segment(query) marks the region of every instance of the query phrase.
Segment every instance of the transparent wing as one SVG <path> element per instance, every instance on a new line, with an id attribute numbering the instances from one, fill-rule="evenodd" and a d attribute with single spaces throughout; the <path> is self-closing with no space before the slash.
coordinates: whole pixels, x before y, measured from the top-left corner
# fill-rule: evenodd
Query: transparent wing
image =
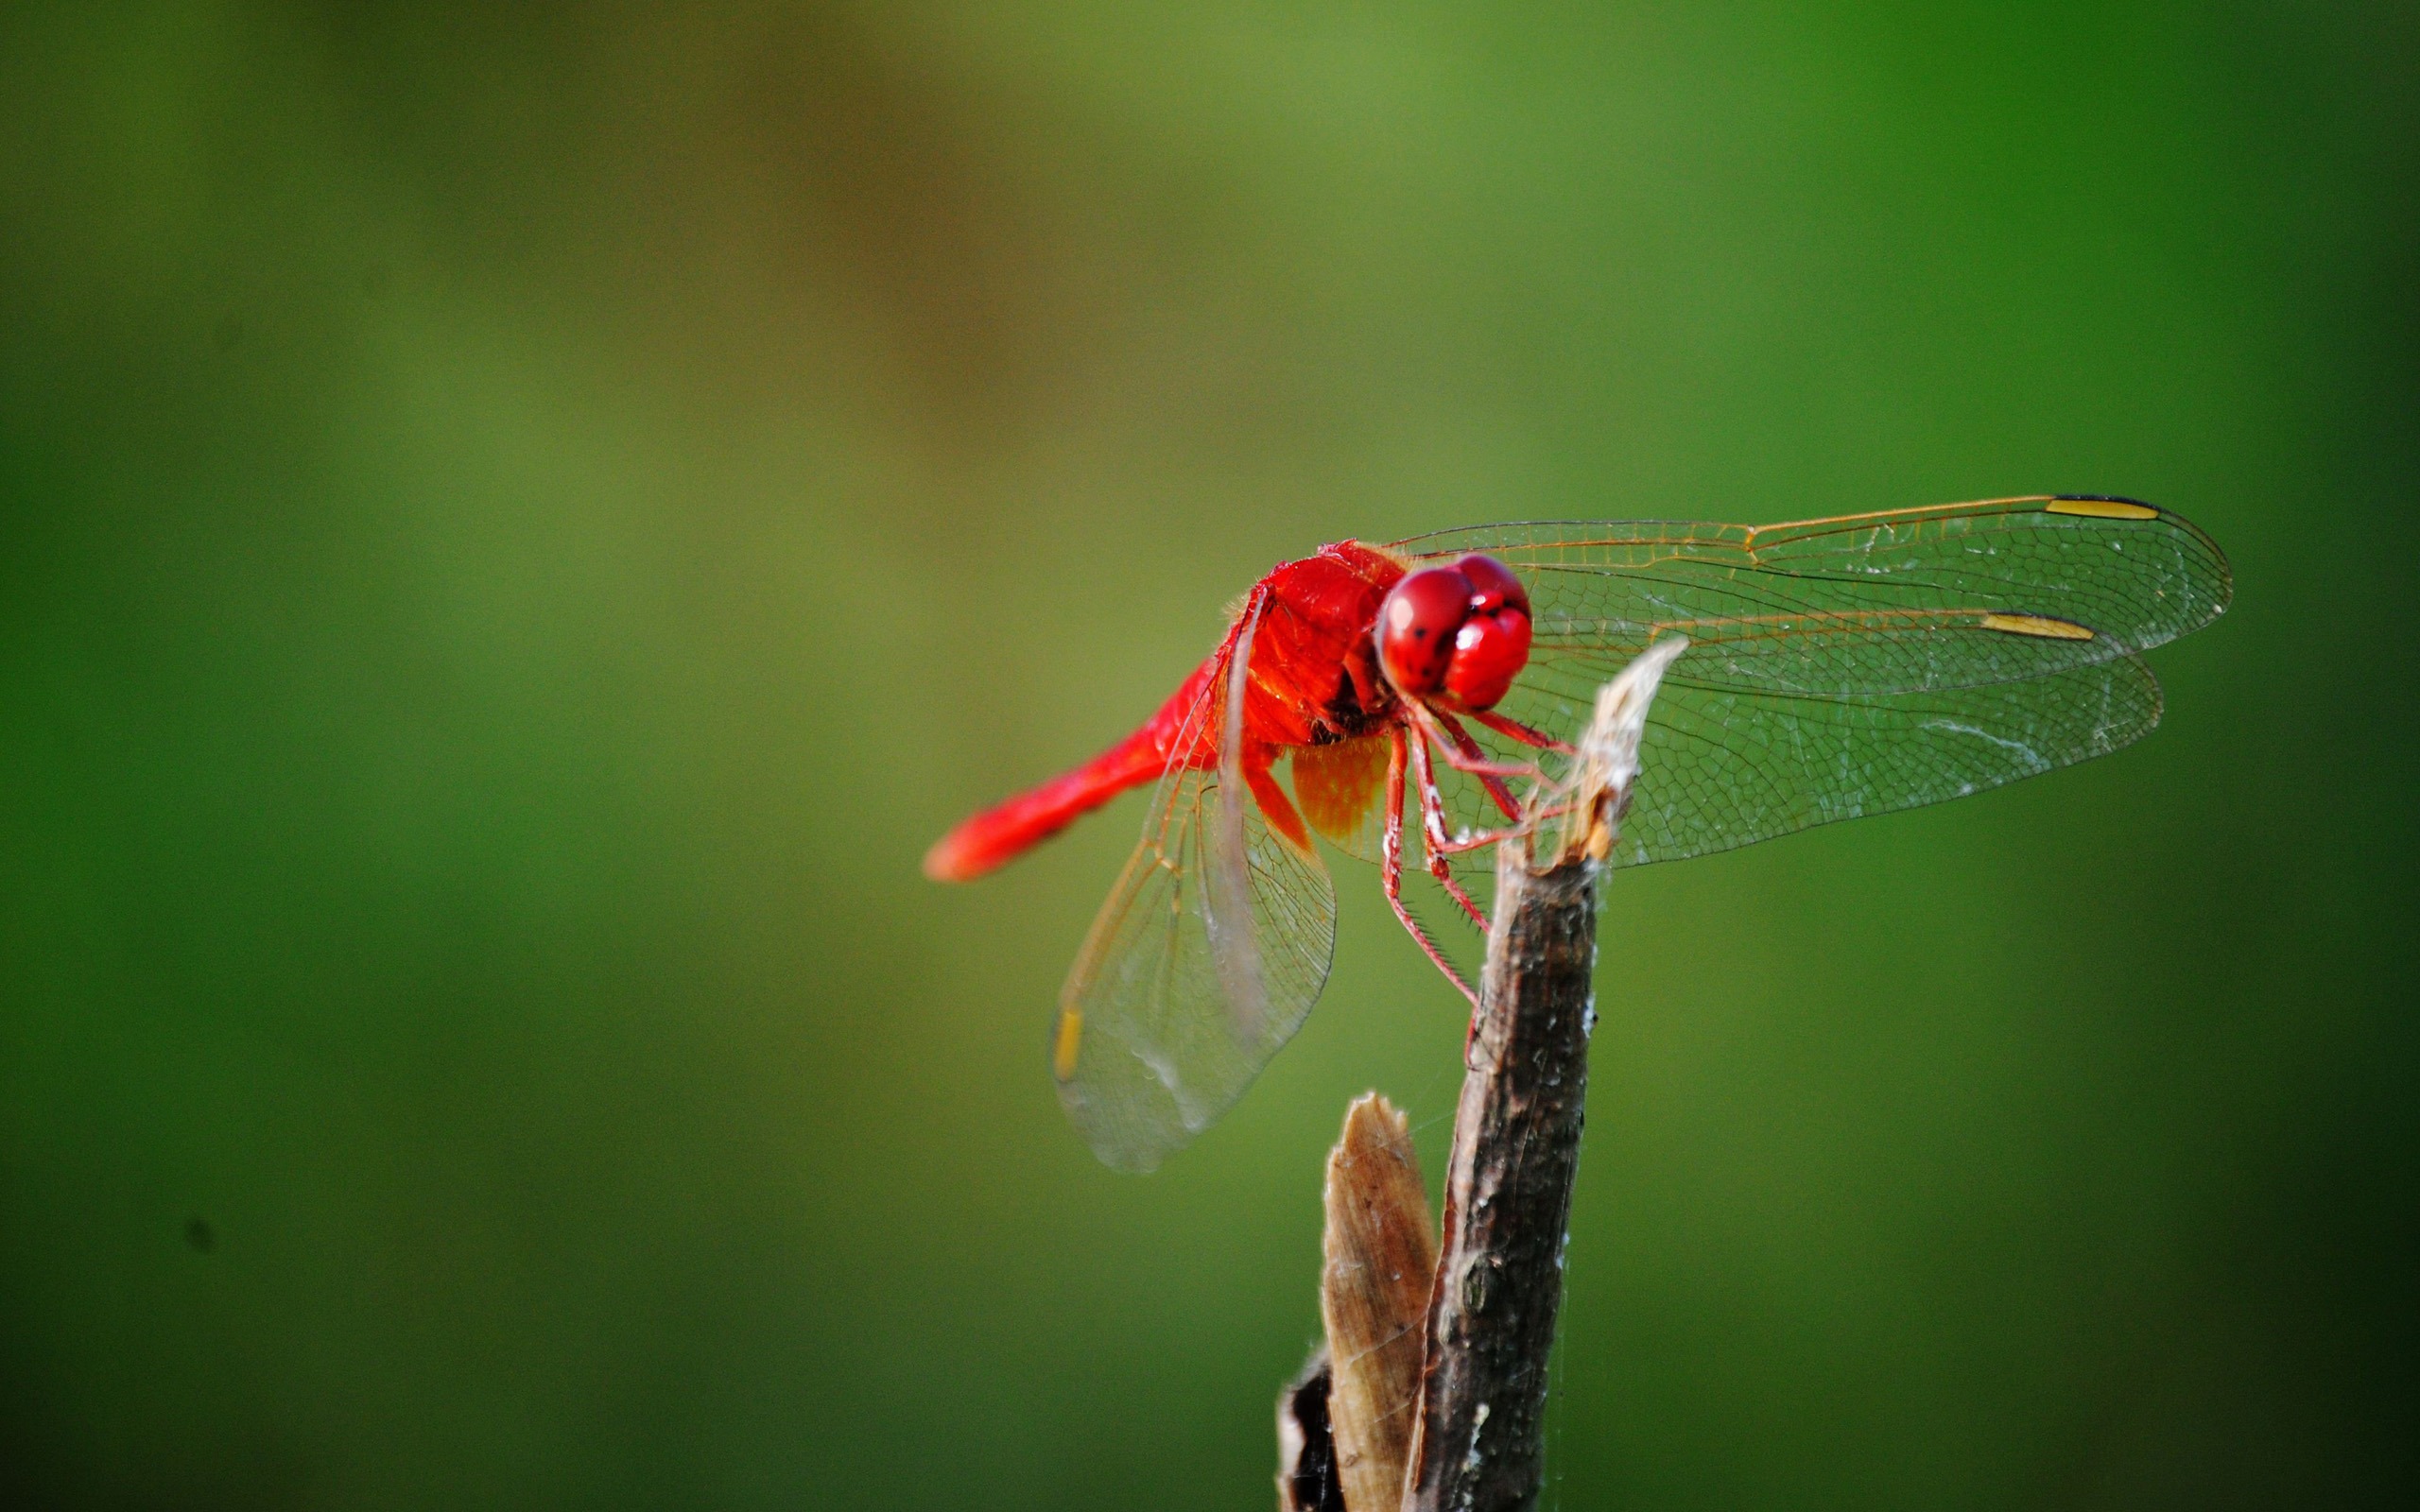
<path id="1" fill-rule="evenodd" d="M 1631 865 L 1703 854 L 1810 826 L 1959 797 L 2109 753 L 2149 733 L 2161 714 L 2158 682 L 2140 659 L 2128 654 L 2101 663 L 2058 670 L 2032 681 L 1921 693 L 1826 696 L 1738 692 L 1715 677 L 1668 684 L 1659 693 L 1641 748 L 1642 772 L 1615 862 Z"/>
<path id="2" fill-rule="evenodd" d="M 1219 768 L 1178 770 L 1162 779 L 1138 845 L 1093 926 L 1062 993 L 1053 1065 L 1067 1115 L 1105 1164 L 1148 1171 L 1227 1109 L 1302 1023 L 1323 986 L 1333 955 L 1336 912 L 1332 882 L 1321 860 L 1270 830 L 1239 776 L 1235 730 L 1222 733 Z M 1227 725 L 1223 666 L 1171 748 L 1192 749 L 1201 731 Z"/>
<path id="3" fill-rule="evenodd" d="M 1542 638 L 1645 644 L 1640 636 L 1669 627 L 1697 640 L 1805 632 L 1834 617 L 1874 627 L 1962 610 L 2052 618 L 2093 628 L 2110 654 L 2147 650 L 2206 624 L 2224 610 L 2233 591 L 2226 559 L 2207 536 L 2175 514 L 2130 500 L 2032 496 L 1759 526 L 1664 523 L 1546 523 L 1458 528 L 1396 543 L 1417 558 L 1484 550 L 1507 561 L 1528 584 Z M 1848 648 L 1808 664 L 1822 689 L 1876 692 L 2011 679 L 2031 674 L 1968 644 L 1933 656 L 1923 640 L 1903 640 L 1883 655 Z"/>
<path id="4" fill-rule="evenodd" d="M 1636 864 L 1699 855 L 1836 819 L 1936 802 L 2109 752 L 2149 732 L 2160 715 L 2158 686 L 2137 653 L 2209 623 L 2231 598 L 2229 567 L 2210 539 L 2176 515 L 2131 501 L 2035 496 L 1757 527 L 1715 524 L 1551 523 L 1458 529 L 1397 543 L 1415 558 L 1485 550 L 1510 563 L 1528 584 L 1535 614 L 1532 662 L 1498 712 L 1565 742 L 1584 718 L 1596 688 L 1663 633 L 1686 634 L 1693 645 L 1668 672 L 1649 723 L 1640 782 L 1616 862 Z M 1488 824 L 1495 805 L 1468 779 L 1440 775 L 1456 825 Z M 1518 745 L 1473 725 L 1475 740 L 1493 754 L 1519 758 Z M 1457 870 L 1483 886 L 1484 859 Z"/>

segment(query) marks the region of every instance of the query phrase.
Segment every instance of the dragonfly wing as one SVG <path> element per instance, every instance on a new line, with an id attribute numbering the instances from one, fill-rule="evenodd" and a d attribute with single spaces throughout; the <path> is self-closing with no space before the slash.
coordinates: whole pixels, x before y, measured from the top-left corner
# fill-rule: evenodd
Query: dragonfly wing
<path id="1" fill-rule="evenodd" d="M 1650 718 L 1636 796 L 1616 861 L 1627 865 L 1702 854 L 1829 821 L 1936 802 L 2112 751 L 2149 732 L 2160 715 L 2158 685 L 2137 653 L 2203 626 L 2224 610 L 2233 591 L 2225 558 L 2202 532 L 2173 514 L 2127 501 L 2038 496 L 1768 526 L 1655 524 L 1541 524 L 1457 530 L 1401 543 L 1415 558 L 1484 550 L 1511 563 L 1528 583 L 1536 614 L 1532 662 L 1498 712 L 1560 739 L 1571 740 L 1601 684 L 1661 634 L 1682 632 L 1693 643 L 1667 675 Z M 1464 781 L 1444 795 L 1456 823 L 1485 823 L 1485 798 Z M 1491 753 L 1513 754 L 1514 744 L 1475 730 Z"/>
<path id="2" fill-rule="evenodd" d="M 1139 844 L 1093 926 L 1063 991 L 1053 1056 L 1061 1097 L 1071 1120 L 1105 1164 L 1149 1171 L 1228 1108 L 1302 1023 L 1323 986 L 1332 959 L 1337 914 L 1332 881 L 1318 857 L 1271 831 L 1241 781 L 1231 731 L 1222 734 L 1220 769 L 1172 771 L 1156 792 Z M 1224 667 L 1209 680 L 1188 730 L 1221 728 L 1226 705 Z M 1174 748 L 1192 748 L 1189 731 Z"/>
<path id="3" fill-rule="evenodd" d="M 1762 526 L 1662 523 L 1549 523 L 1461 528 L 1397 543 L 1415 558 L 1485 551 L 1513 566 L 1529 587 L 1541 643 L 1596 644 L 1628 659 L 1668 628 L 1703 646 L 1718 640 L 1796 634 L 1855 640 L 1902 622 L 1911 629 L 1958 625 L 1961 614 L 2088 627 L 2095 634 L 2067 654 L 2090 661 L 2149 649 L 2206 624 L 2224 610 L 2233 593 L 2230 570 L 2214 541 L 2180 516 L 2132 501 L 2031 496 Z M 1968 644 L 1951 650 L 1917 636 L 1899 638 L 1888 653 L 1839 659 L 1817 667 L 1824 691 L 1878 693 L 2026 678 L 2037 672 Z"/>
<path id="4" fill-rule="evenodd" d="M 1614 861 L 1616 866 L 1682 859 L 1824 823 L 1946 800 L 2112 752 L 2150 732 L 2161 716 L 2158 682 L 2139 657 L 2129 656 L 2060 670 L 2032 680 L 1924 693 L 1827 696 L 1743 692 L 1718 679 L 1666 679 L 1641 747 L 1641 775 Z"/>
<path id="5" fill-rule="evenodd" d="M 1373 864 L 1380 861 L 1386 807 L 1383 801 L 1390 749 L 1390 735 L 1380 733 L 1321 746 L 1298 747 L 1289 752 L 1288 764 L 1296 805 L 1312 830 L 1346 853 Z"/>

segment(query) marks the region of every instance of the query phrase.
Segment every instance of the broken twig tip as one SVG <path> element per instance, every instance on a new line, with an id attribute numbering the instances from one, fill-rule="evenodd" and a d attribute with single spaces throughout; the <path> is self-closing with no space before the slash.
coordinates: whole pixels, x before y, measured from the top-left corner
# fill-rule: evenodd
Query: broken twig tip
<path id="1" fill-rule="evenodd" d="M 1676 634 L 1653 644 L 1601 690 L 1568 779 L 1539 795 L 1527 824 L 1499 847 L 1495 914 L 1446 1174 L 1442 1237 L 1434 1237 L 1405 1117 L 1374 1092 L 1355 1102 L 1328 1163 L 1322 1305 L 1327 1345 L 1281 1402 L 1281 1506 L 1338 1512 L 1518 1512 L 1534 1506 L 1543 1476 L 1546 1391 L 1584 1111 L 1589 1031 L 1594 1023 L 1597 888 L 1632 796 L 1649 709 L 1667 668 L 1689 644 Z M 1547 856 L 1543 818 L 1562 815 L 1560 843 Z"/>
<path id="2" fill-rule="evenodd" d="M 1532 844 L 1507 843 L 1499 849 L 1495 904 L 1482 982 L 1482 1005 L 1470 1044 L 1446 1176 L 1441 1259 L 1428 1312 L 1418 1416 L 1402 1506 L 1406 1512 L 1525 1512 L 1535 1505 L 1542 1478 L 1547 1367 L 1561 1302 L 1572 1190 L 1584 1120 L 1588 1038 L 1593 1022 L 1598 885 L 1637 777 L 1648 710 L 1666 670 L 1688 643 L 1672 635 L 1649 647 L 1600 691 L 1569 780 L 1548 799 L 1564 816 L 1560 850 L 1542 859 Z"/>
<path id="3" fill-rule="evenodd" d="M 1579 756 L 1569 781 L 1567 816 L 1558 859 L 1564 862 L 1583 858 L 1601 863 L 1610 857 L 1640 768 L 1639 754 L 1647 715 L 1666 670 L 1690 644 L 1685 636 L 1670 635 L 1651 645 L 1599 690 L 1593 715 L 1578 744 Z"/>

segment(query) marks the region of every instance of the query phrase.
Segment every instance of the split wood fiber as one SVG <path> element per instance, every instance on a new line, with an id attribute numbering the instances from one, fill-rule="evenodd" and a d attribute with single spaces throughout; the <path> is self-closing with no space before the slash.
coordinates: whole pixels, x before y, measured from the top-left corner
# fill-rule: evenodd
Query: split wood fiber
<path id="1" fill-rule="evenodd" d="M 1322 1312 L 1332 1378 L 1327 1409 L 1346 1508 L 1392 1511 L 1400 1503 L 1417 1410 L 1424 1352 L 1425 1320 L 1432 1289 L 1436 1249 L 1424 1183 L 1405 1116 L 1374 1091 L 1352 1103 L 1326 1171 Z"/>

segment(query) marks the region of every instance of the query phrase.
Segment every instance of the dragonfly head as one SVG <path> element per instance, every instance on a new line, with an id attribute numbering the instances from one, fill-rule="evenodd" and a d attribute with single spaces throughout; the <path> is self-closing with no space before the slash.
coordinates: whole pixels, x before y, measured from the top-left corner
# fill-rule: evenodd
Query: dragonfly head
<path id="1" fill-rule="evenodd" d="M 1381 607 L 1374 633 L 1382 670 L 1400 694 L 1426 698 L 1443 696 L 1466 710 L 1485 711 L 1500 701 L 1527 662 L 1531 638 L 1530 605 L 1525 590 L 1511 570 L 1494 558 L 1471 553 L 1449 566 L 1426 567 L 1406 575 L 1392 588 Z"/>

